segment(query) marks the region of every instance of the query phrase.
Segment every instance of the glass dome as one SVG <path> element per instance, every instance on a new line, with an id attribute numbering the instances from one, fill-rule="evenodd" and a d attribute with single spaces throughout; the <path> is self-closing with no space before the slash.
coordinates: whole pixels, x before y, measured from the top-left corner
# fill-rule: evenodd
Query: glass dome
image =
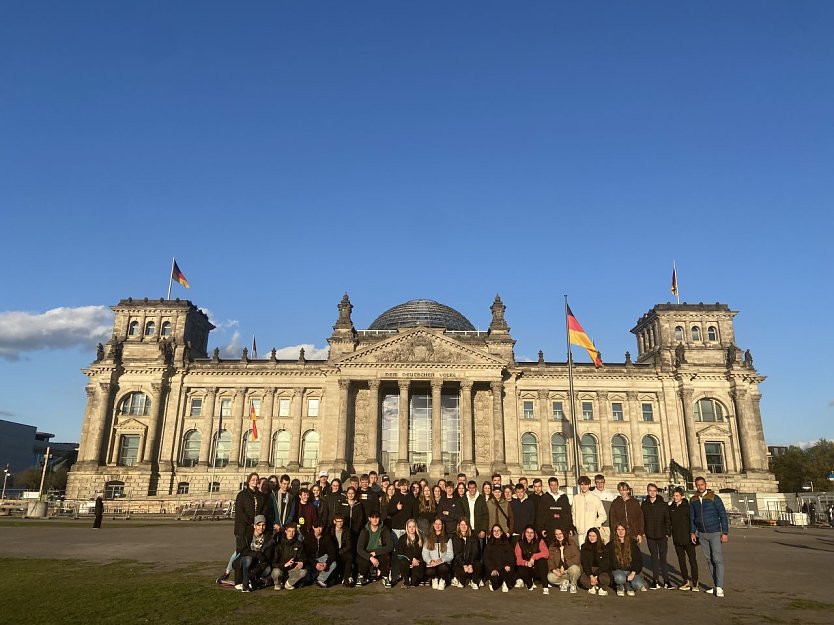
<path id="1" fill-rule="evenodd" d="M 418 326 L 436 328 L 443 328 L 454 331 L 475 331 L 475 327 L 460 313 L 454 309 L 432 300 L 419 299 L 409 301 L 391 308 L 383 313 L 369 326 L 369 330 L 395 330 L 401 328 Z"/>

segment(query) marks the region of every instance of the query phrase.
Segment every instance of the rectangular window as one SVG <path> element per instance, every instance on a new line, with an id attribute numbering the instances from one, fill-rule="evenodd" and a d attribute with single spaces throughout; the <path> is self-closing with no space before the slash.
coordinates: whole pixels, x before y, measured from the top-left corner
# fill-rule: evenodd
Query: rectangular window
<path id="1" fill-rule="evenodd" d="M 320 399 L 309 399 L 308 404 L 307 417 L 318 417 L 319 409 L 319 405 Z"/>
<path id="2" fill-rule="evenodd" d="M 523 403 L 523 419 L 534 419 L 534 402 L 531 400 L 524 400 Z"/>
<path id="3" fill-rule="evenodd" d="M 220 416 L 225 417 L 231 417 L 232 400 L 228 398 L 223 398 L 225 399 L 221 399 L 220 410 Z"/>
<path id="4" fill-rule="evenodd" d="M 383 398 L 381 412 L 381 446 L 383 471 L 393 472 L 399 456 L 399 394 L 386 394 Z"/>
<path id="5" fill-rule="evenodd" d="M 441 459 L 444 465 L 444 473 L 448 475 L 457 474 L 460 461 L 460 415 L 459 396 L 443 394 L 441 398 Z"/>
<path id="6" fill-rule="evenodd" d="M 140 435 L 122 435 L 120 442 L 119 455 L 118 464 L 122 466 L 134 466 L 137 462 L 140 439 Z"/>
<path id="7" fill-rule="evenodd" d="M 290 417 L 290 398 L 280 398 L 279 401 L 279 406 L 278 417 Z"/>
<path id="8" fill-rule="evenodd" d="M 200 398 L 192 398 L 191 403 L 190 416 L 201 416 L 202 399 Z"/>
<path id="9" fill-rule="evenodd" d="M 564 420 L 565 418 L 562 401 L 552 401 L 552 420 Z"/>
<path id="10" fill-rule="evenodd" d="M 582 402 L 582 419 L 588 421 L 593 420 L 593 406 L 592 402 Z"/>
<path id="11" fill-rule="evenodd" d="M 219 493 L 220 491 L 220 483 L 218 482 L 213 482 L 210 484 L 209 491 L 211 493 Z"/>
<path id="12" fill-rule="evenodd" d="M 723 445 L 719 442 L 706 442 L 704 445 L 707 467 L 708 471 L 712 473 L 724 473 L 725 471 L 723 452 Z"/>
<path id="13" fill-rule="evenodd" d="M 611 404 L 612 410 L 612 419 L 615 421 L 624 421 L 623 404 L 619 402 L 615 402 Z"/>
<path id="14" fill-rule="evenodd" d="M 651 403 L 642 403 L 642 417 L 643 421 L 650 422 L 654 420 L 653 415 L 653 407 Z"/>
<path id="15" fill-rule="evenodd" d="M 247 412 L 249 417 L 249 412 L 254 408 L 255 415 L 259 417 L 260 413 L 261 399 L 250 399 L 250 408 Z"/>
<path id="16" fill-rule="evenodd" d="M 188 494 L 189 492 L 189 483 L 187 482 L 179 482 L 177 488 L 177 494 L 180 495 Z"/>

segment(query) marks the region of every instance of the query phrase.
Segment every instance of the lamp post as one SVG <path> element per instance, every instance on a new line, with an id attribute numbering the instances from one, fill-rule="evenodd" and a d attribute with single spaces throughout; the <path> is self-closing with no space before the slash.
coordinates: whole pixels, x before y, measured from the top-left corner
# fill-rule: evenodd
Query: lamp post
<path id="1" fill-rule="evenodd" d="M 8 463 L 4 469 L 4 477 L 2 491 L 2 496 L 0 496 L 0 499 L 5 499 L 5 493 L 7 481 L 10 476 L 11 478 L 11 473 L 9 470 L 8 465 Z"/>
<path id="2" fill-rule="evenodd" d="M 38 495 L 38 499 L 40 502 L 42 495 L 43 487 L 48 466 L 51 457 L 50 450 L 51 448 L 48 446 L 43 460 L 44 464 L 42 473 Z"/>

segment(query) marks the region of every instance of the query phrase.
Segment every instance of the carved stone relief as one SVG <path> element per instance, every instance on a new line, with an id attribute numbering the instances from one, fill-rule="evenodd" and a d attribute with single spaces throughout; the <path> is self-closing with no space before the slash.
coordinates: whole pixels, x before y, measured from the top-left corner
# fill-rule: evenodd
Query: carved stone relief
<path id="1" fill-rule="evenodd" d="M 492 457 L 491 443 L 492 439 L 491 415 L 492 409 L 492 393 L 484 389 L 476 391 L 473 395 L 475 440 L 475 463 L 490 464 Z"/>
<path id="2" fill-rule="evenodd" d="M 369 404 L 370 398 L 368 389 L 358 389 L 355 398 L 354 423 L 354 439 L 353 452 L 354 458 L 363 460 L 369 457 L 369 451 L 370 449 L 368 437 L 369 419 Z"/>

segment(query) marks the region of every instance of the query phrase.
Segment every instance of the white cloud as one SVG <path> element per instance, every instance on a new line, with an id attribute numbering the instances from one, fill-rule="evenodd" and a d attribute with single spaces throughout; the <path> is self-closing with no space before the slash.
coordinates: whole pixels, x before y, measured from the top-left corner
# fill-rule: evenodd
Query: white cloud
<path id="1" fill-rule="evenodd" d="M 329 348 L 317 348 L 312 344 L 299 344 L 301 345 L 289 346 L 276 349 L 276 358 L 280 360 L 290 360 L 298 358 L 300 349 L 303 347 L 305 351 L 305 359 L 310 360 L 322 360 L 328 357 Z"/>
<path id="2" fill-rule="evenodd" d="M 0 417 L 13 417 L 14 413 L 10 411 L 4 410 L 0 410 Z"/>
<path id="3" fill-rule="evenodd" d="M 237 329 L 233 334 L 229 342 L 226 346 L 221 348 L 221 355 L 228 358 L 240 357 L 242 352 L 242 348 L 240 344 L 240 340 L 241 334 Z"/>
<path id="4" fill-rule="evenodd" d="M 44 349 L 63 349 L 75 347 L 94 349 L 96 343 L 106 341 L 111 337 L 113 326 L 113 313 L 108 307 L 100 306 L 64 307 L 52 309 L 42 313 L 16 311 L 0 312 L 0 358 L 13 361 L 19 360 L 22 353 Z"/>
<path id="5" fill-rule="evenodd" d="M 199 308 L 209 319 L 210 323 L 215 326 L 216 330 L 223 332 L 229 329 L 239 327 L 239 321 L 230 319 L 223 321 L 216 318 L 210 309 L 204 308 Z"/>

